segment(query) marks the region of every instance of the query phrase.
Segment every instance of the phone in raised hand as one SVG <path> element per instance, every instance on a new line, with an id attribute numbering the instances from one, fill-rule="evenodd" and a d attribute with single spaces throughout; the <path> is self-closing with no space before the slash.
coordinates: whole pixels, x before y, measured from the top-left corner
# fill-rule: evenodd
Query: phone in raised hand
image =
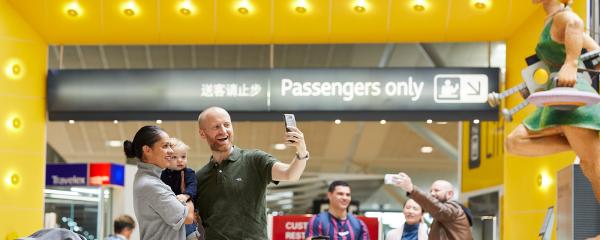
<path id="1" fill-rule="evenodd" d="M 385 174 L 384 177 L 384 182 L 385 184 L 389 184 L 393 185 L 396 183 L 393 180 L 394 177 L 399 175 L 395 174 Z"/>
<path id="2" fill-rule="evenodd" d="M 296 127 L 296 122 L 294 114 L 283 114 L 284 116 L 285 126 L 286 132 L 288 132 L 290 131 L 288 127 Z"/>

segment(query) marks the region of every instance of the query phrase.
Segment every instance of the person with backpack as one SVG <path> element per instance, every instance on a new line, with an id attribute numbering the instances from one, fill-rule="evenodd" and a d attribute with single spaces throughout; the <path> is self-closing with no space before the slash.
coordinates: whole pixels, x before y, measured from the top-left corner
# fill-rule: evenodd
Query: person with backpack
<path id="1" fill-rule="evenodd" d="M 471 227 L 472 223 L 470 212 L 463 206 L 459 203 L 453 200 L 454 194 L 454 187 L 448 181 L 442 180 L 435 181 L 432 185 L 429 194 L 427 194 L 412 184 L 412 179 L 406 174 L 401 172 L 393 177 L 394 185 L 404 190 L 411 199 L 415 200 L 418 204 L 422 206 L 425 211 L 429 213 L 434 220 L 431 225 L 428 236 L 430 240 L 473 240 Z"/>
<path id="2" fill-rule="evenodd" d="M 307 240 L 318 239 L 343 240 L 366 240 L 370 239 L 368 229 L 365 223 L 352 214 L 347 211 L 351 201 L 351 190 L 349 184 L 344 181 L 333 181 L 329 186 L 327 196 L 329 200 L 329 207 L 328 211 L 322 212 L 311 218 L 308 224 L 305 236 Z"/>

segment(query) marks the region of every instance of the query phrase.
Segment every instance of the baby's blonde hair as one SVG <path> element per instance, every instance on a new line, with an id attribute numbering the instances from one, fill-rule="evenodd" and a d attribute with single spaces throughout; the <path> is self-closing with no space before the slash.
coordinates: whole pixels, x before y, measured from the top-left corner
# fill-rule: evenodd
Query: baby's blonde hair
<path id="1" fill-rule="evenodd" d="M 186 151 L 187 151 L 191 148 L 182 141 L 176 138 L 172 138 L 170 139 L 171 147 L 173 150 L 178 149 L 182 149 Z"/>

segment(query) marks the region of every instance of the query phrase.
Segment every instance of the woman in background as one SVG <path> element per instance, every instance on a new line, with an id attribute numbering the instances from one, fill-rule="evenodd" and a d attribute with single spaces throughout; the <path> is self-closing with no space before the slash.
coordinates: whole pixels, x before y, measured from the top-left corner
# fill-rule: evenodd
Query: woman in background
<path id="1" fill-rule="evenodd" d="M 400 227 L 392 230 L 387 233 L 385 240 L 428 240 L 428 226 L 424 223 L 423 218 L 424 211 L 420 205 L 412 199 L 408 199 L 404 206 L 403 212 L 406 220 Z"/>

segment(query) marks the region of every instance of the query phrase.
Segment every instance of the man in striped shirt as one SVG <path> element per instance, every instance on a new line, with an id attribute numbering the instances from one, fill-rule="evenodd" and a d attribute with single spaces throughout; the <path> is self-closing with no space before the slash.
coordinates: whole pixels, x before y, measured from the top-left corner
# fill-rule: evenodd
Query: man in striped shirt
<path id="1" fill-rule="evenodd" d="M 343 181 L 335 181 L 330 184 L 327 195 L 329 200 L 329 207 L 328 211 L 320 213 L 312 218 L 309 222 L 305 235 L 307 240 L 316 239 L 345 240 L 366 240 L 370 239 L 367 227 L 364 222 L 347 211 L 351 200 L 351 190 L 349 184 Z M 318 238 L 320 237 L 329 237 L 327 238 Z"/>

